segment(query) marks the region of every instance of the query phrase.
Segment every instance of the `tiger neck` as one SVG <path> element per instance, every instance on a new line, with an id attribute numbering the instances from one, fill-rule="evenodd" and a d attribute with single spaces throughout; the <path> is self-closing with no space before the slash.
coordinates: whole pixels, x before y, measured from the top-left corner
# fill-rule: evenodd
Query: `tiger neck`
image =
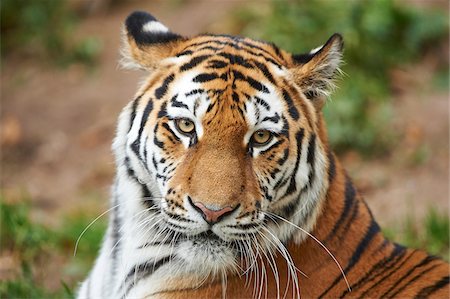
<path id="1" fill-rule="evenodd" d="M 303 287 L 311 284 L 311 278 L 327 275 L 334 277 L 340 277 L 340 270 L 336 262 L 337 261 L 345 272 L 349 271 L 353 267 L 357 267 L 363 252 L 368 251 L 378 254 L 390 247 L 391 243 L 385 239 L 365 202 L 358 193 L 345 171 L 333 154 L 328 155 L 332 161 L 331 166 L 335 169 L 330 169 L 329 178 L 329 187 L 322 206 L 322 210 L 311 233 L 323 246 L 311 237 L 306 239 L 300 244 L 290 243 L 288 248 L 298 268 L 310 277 L 304 281 Z M 335 257 L 335 261 L 329 253 Z M 340 283 L 344 283 L 343 279 Z"/>

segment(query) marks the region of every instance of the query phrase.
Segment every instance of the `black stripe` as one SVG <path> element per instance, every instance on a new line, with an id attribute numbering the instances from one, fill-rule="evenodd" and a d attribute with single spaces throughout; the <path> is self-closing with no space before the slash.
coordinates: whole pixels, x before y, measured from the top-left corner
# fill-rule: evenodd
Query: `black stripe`
<path id="1" fill-rule="evenodd" d="M 222 50 L 222 48 L 210 46 L 206 46 L 202 47 L 195 49 L 195 52 L 199 52 L 203 50 L 210 50 L 214 52 L 216 52 Z"/>
<path id="2" fill-rule="evenodd" d="M 383 259 L 376 264 L 367 272 L 365 276 L 360 279 L 355 283 L 351 286 L 351 290 L 354 291 L 362 285 L 365 284 L 370 281 L 371 281 L 378 276 L 373 276 L 373 275 L 376 271 L 384 269 L 388 263 L 394 263 L 399 260 L 405 255 L 406 251 L 404 247 L 396 244 L 394 244 L 394 248 L 389 256 Z M 339 298 L 343 298 L 345 296 L 350 292 L 347 288 Z M 380 273 L 384 273 L 383 271 Z"/>
<path id="3" fill-rule="evenodd" d="M 289 114 L 294 120 L 298 120 L 299 118 L 299 113 L 296 107 L 295 106 L 293 101 L 291 97 L 287 91 L 283 89 L 283 97 L 286 102 L 288 109 Z"/>
<path id="4" fill-rule="evenodd" d="M 336 171 L 335 165 L 335 161 L 334 154 L 331 152 L 333 151 L 328 150 L 327 156 L 328 156 L 329 163 L 328 172 L 328 179 L 330 186 L 335 177 Z"/>
<path id="5" fill-rule="evenodd" d="M 433 293 L 446 286 L 447 286 L 448 289 L 449 281 L 449 276 L 445 276 L 447 277 L 444 277 L 433 285 L 428 287 L 423 288 L 415 297 L 415 299 L 418 299 L 427 298 Z"/>
<path id="6" fill-rule="evenodd" d="M 302 147 L 302 141 L 304 137 L 304 129 L 302 128 L 301 130 L 297 132 L 295 137 L 297 142 L 297 157 L 295 165 L 292 176 L 291 177 L 290 183 L 283 197 L 287 196 L 293 193 L 297 190 L 296 182 L 295 178 L 297 173 L 301 157 Z"/>
<path id="7" fill-rule="evenodd" d="M 282 166 L 287 161 L 289 154 L 289 147 L 288 147 L 284 150 L 283 155 L 278 161 L 277 160 L 278 165 Z"/>
<path id="8" fill-rule="evenodd" d="M 116 274 L 117 264 L 117 260 L 118 252 L 121 248 L 121 242 L 120 244 L 121 236 L 120 231 L 122 222 L 119 213 L 120 209 L 116 208 L 113 210 L 111 222 L 112 224 L 112 230 L 111 237 L 112 241 L 111 258 L 112 259 L 111 266 L 111 281 L 113 281 Z M 119 200 L 117 192 L 117 181 L 114 187 L 113 207 L 119 205 Z"/>
<path id="9" fill-rule="evenodd" d="M 224 226 L 228 228 L 242 229 L 246 230 L 247 229 L 255 228 L 260 226 L 260 224 L 258 223 L 246 223 L 248 224 L 244 224 L 228 225 Z"/>
<path id="10" fill-rule="evenodd" d="M 306 107 L 304 101 L 301 100 L 297 102 L 293 105 L 297 104 L 300 105 L 301 109 L 303 109 L 302 113 L 303 112 L 304 112 L 306 121 L 307 121 L 310 128 L 314 128 L 313 121 L 312 123 L 313 120 L 310 114 L 308 107 Z M 288 85 L 289 91 L 291 96 L 295 98 L 303 98 L 299 95 L 300 93 L 294 87 L 294 86 L 284 81 L 286 85 L 287 83 Z"/>
<path id="11" fill-rule="evenodd" d="M 145 126 L 145 124 L 149 116 L 149 115 L 153 109 L 153 102 L 150 98 L 144 110 L 143 115 L 141 120 L 141 124 L 139 130 L 139 139 L 142 134 L 143 130 Z"/>
<path id="12" fill-rule="evenodd" d="M 204 89 L 194 89 L 187 93 L 185 93 L 185 96 L 188 97 L 192 95 L 195 95 L 200 93 L 204 93 Z"/>
<path id="13" fill-rule="evenodd" d="M 233 88 L 236 88 L 235 83 L 234 83 L 236 80 L 243 81 L 247 82 L 251 87 L 261 92 L 265 93 L 269 93 L 269 91 L 267 87 L 263 84 L 259 82 L 253 78 L 249 76 L 246 76 L 240 72 L 236 70 L 234 70 L 232 71 L 234 79 L 233 80 Z"/>
<path id="14" fill-rule="evenodd" d="M 180 67 L 180 71 L 183 72 L 189 70 L 193 68 L 211 56 L 209 55 L 201 55 L 203 56 L 199 56 L 195 57 L 188 62 L 184 64 Z"/>
<path id="15" fill-rule="evenodd" d="M 202 73 L 204 74 L 200 74 L 193 78 L 193 82 L 202 83 L 214 80 L 220 77 L 218 75 L 217 73 Z"/>
<path id="16" fill-rule="evenodd" d="M 279 189 L 286 185 L 286 184 L 289 180 L 285 178 L 286 173 L 283 173 L 283 174 L 280 179 L 276 182 L 273 188 L 275 189 Z"/>
<path id="17" fill-rule="evenodd" d="M 403 286 L 391 295 L 390 294 L 390 298 L 394 298 L 401 292 L 406 288 L 411 286 L 412 283 L 416 281 L 424 275 L 439 266 L 435 264 L 418 274 L 410 280 Z"/>
<path id="18" fill-rule="evenodd" d="M 128 176 L 132 179 L 136 181 L 137 181 L 137 178 L 134 171 L 131 167 L 130 163 L 130 159 L 127 155 L 124 160 L 124 165 L 127 171 Z"/>
<path id="19" fill-rule="evenodd" d="M 366 296 L 370 291 L 371 290 L 375 288 L 381 283 L 391 276 L 394 273 L 403 267 L 403 266 L 414 254 L 414 252 L 413 252 L 407 256 L 398 266 L 393 269 L 386 275 L 385 275 L 368 289 L 361 294 L 359 298 L 361 299 L 366 298 Z M 393 264 L 389 265 L 389 269 L 390 269 L 395 266 L 398 262 L 400 262 L 403 257 L 406 254 L 402 254 Z M 382 274 L 386 274 L 386 271 L 382 271 L 380 274 L 370 279 L 369 281 L 371 281 Z M 387 269 L 386 267 L 385 270 Z"/>
<path id="20" fill-rule="evenodd" d="M 250 48 L 256 49 L 261 51 L 271 56 L 272 56 L 272 53 L 271 53 L 265 49 L 261 47 L 251 43 L 247 41 L 242 41 L 243 44 Z M 266 46 L 272 46 L 273 48 L 273 44 L 265 43 L 267 42 L 261 42 Z M 277 62 L 276 64 L 278 65 Z"/>
<path id="21" fill-rule="evenodd" d="M 272 84 L 276 84 L 276 83 L 271 73 L 268 68 L 267 68 L 265 64 L 259 62 L 254 60 L 251 61 L 255 64 L 255 65 L 263 74 Z"/>
<path id="22" fill-rule="evenodd" d="M 227 64 L 225 61 L 213 59 L 213 60 L 208 61 L 208 68 L 219 69 L 223 68 L 227 66 L 228 66 L 228 62 Z"/>
<path id="23" fill-rule="evenodd" d="M 365 234 L 364 238 L 361 240 L 353 254 L 348 264 L 344 270 L 344 273 L 348 273 L 356 264 L 360 259 L 365 250 L 368 246 L 372 240 L 380 231 L 378 224 L 372 219 L 371 223 L 368 229 Z M 338 284 L 342 279 L 342 275 L 339 275 L 333 282 L 318 298 L 323 298 L 327 292 L 328 292 Z"/>
<path id="24" fill-rule="evenodd" d="M 148 153 L 147 146 L 144 146 L 144 163 L 146 166 L 146 167 L 150 174 L 151 173 L 150 169 L 147 167 L 148 157 Z M 144 141 L 144 145 L 148 145 L 147 144 L 149 138 L 150 137 L 146 136 Z"/>
<path id="25" fill-rule="evenodd" d="M 141 187 L 141 191 L 143 202 L 148 208 L 154 207 L 155 205 L 153 201 L 153 196 L 151 192 L 145 184 L 140 183 Z"/>
<path id="26" fill-rule="evenodd" d="M 310 138 L 308 147 L 307 152 L 307 162 L 310 166 L 310 170 L 309 177 L 308 185 L 311 186 L 313 183 L 315 176 L 315 169 L 314 165 L 315 160 L 316 140 L 316 136 L 317 135 L 313 134 L 312 135 Z"/>
<path id="27" fill-rule="evenodd" d="M 136 113 L 137 107 L 139 103 L 142 96 L 143 95 L 139 95 L 134 101 L 132 107 L 132 109 L 130 117 L 129 129 L 128 131 L 129 133 L 131 129 L 135 118 L 136 117 Z"/>
<path id="28" fill-rule="evenodd" d="M 193 51 L 189 50 L 188 50 L 181 52 L 176 55 L 176 57 L 184 56 L 185 55 L 189 55 L 193 54 Z"/>
<path id="29" fill-rule="evenodd" d="M 229 53 L 225 53 L 223 52 L 216 55 L 218 55 L 228 59 L 231 64 L 234 64 L 242 66 L 246 68 L 252 68 L 253 66 L 246 61 L 243 57 L 239 55 L 234 55 Z"/>
<path id="30" fill-rule="evenodd" d="M 428 264 L 429 263 L 436 260 L 438 258 L 431 256 L 426 256 L 421 262 L 417 264 L 413 267 L 394 283 L 393 284 L 382 296 L 381 294 L 381 298 L 386 298 L 387 294 L 388 294 L 396 288 L 400 282 L 401 282 L 415 271 L 416 269 Z"/>
<path id="31" fill-rule="evenodd" d="M 158 118 L 162 118 L 166 116 L 167 116 L 167 102 L 163 102 L 163 104 L 161 106 L 159 111 L 158 112 L 157 116 Z"/>
<path id="32" fill-rule="evenodd" d="M 234 82 L 236 81 L 234 80 L 245 80 L 245 76 L 240 72 L 236 70 L 234 70 L 232 71 L 233 75 L 233 88 L 235 88 Z"/>
<path id="33" fill-rule="evenodd" d="M 352 183 L 350 179 L 346 176 L 345 190 L 344 201 L 344 206 L 341 213 L 340 217 L 336 223 L 335 224 L 332 230 L 325 239 L 325 242 L 327 242 L 336 235 L 337 231 L 343 223 L 345 219 L 346 219 L 348 215 L 350 210 L 354 203 L 354 199 L 356 194 L 356 192 Z"/>
<path id="34" fill-rule="evenodd" d="M 229 46 L 233 48 L 237 49 L 241 51 L 244 50 L 247 54 L 252 55 L 257 57 L 261 57 L 267 61 L 273 64 L 279 68 L 281 68 L 281 66 L 276 60 L 272 58 L 273 57 L 271 53 L 260 47 L 255 45 L 253 45 L 247 42 L 242 42 L 242 40 L 237 40 L 239 41 L 244 45 L 252 49 L 257 49 L 263 52 L 263 53 L 258 53 L 256 53 L 248 49 L 243 49 L 240 45 L 235 42 L 216 40 L 212 39 L 202 42 L 190 44 L 189 47 L 195 47 L 207 44 L 216 44 L 225 46 Z M 212 48 L 211 50 L 215 51 L 222 50 L 218 48 L 214 48 L 208 45 L 208 46 L 198 49 L 194 49 L 197 51 L 202 50 L 200 49 Z M 263 54 L 264 53 L 270 55 L 270 57 L 267 56 Z M 209 36 L 213 37 L 215 36 L 211 35 Z"/>
<path id="35" fill-rule="evenodd" d="M 235 92 L 233 92 L 232 97 L 232 98 L 234 102 L 239 103 L 240 99 L 239 101 L 239 97 L 237 93 Z"/>
<path id="36" fill-rule="evenodd" d="M 277 56 L 277 57 L 283 61 L 285 61 L 284 57 L 283 57 L 281 52 L 279 48 L 273 43 L 269 43 L 269 44 L 272 48 Z"/>
<path id="37" fill-rule="evenodd" d="M 179 137 L 175 134 L 168 124 L 169 123 L 163 123 L 162 125 L 167 131 L 171 133 L 171 135 L 173 138 L 174 139 L 178 142 L 180 142 L 181 141 Z"/>
<path id="38" fill-rule="evenodd" d="M 346 272 L 350 270 L 357 263 L 361 257 L 361 256 L 367 247 L 375 236 L 377 234 L 381 231 L 378 225 L 374 219 L 371 219 L 371 223 L 367 231 L 365 236 L 361 241 L 353 254 L 349 263 L 347 267 L 346 268 Z"/>
<path id="39" fill-rule="evenodd" d="M 284 140 L 286 139 L 281 139 L 279 140 L 272 145 L 272 146 L 265 150 L 260 152 L 260 155 L 266 154 L 268 152 L 273 150 L 277 148 L 286 141 Z"/>
<path id="40" fill-rule="evenodd" d="M 172 213 L 168 211 L 163 212 L 169 217 L 180 222 L 193 223 L 194 221 L 190 219 L 184 217 L 178 214 Z"/>
<path id="41" fill-rule="evenodd" d="M 269 93 L 269 91 L 267 87 L 263 84 L 249 76 L 248 75 L 245 79 L 249 84 L 250 86 L 259 91 L 265 93 Z"/>
<path id="42" fill-rule="evenodd" d="M 275 115 L 270 117 L 265 117 L 262 121 L 262 122 L 266 121 L 270 121 L 276 124 L 277 123 L 278 123 L 281 118 L 280 117 L 277 112 L 276 114 L 275 112 Z"/>
<path id="43" fill-rule="evenodd" d="M 342 231 L 344 235 L 339 236 L 339 237 L 341 240 L 350 232 L 350 228 L 353 223 L 358 215 L 359 211 L 359 205 L 360 205 L 359 201 L 354 201 L 356 202 L 352 205 L 351 210 L 352 210 L 347 222 L 343 228 Z"/>
<path id="44" fill-rule="evenodd" d="M 158 163 L 157 163 L 155 155 L 153 153 L 152 158 L 152 163 L 156 171 L 158 171 Z"/>
<path id="45" fill-rule="evenodd" d="M 178 95 L 174 95 L 176 96 L 172 97 L 171 102 L 173 107 L 185 108 L 185 109 L 189 110 L 189 107 L 187 105 L 180 101 L 177 101 L 177 99 Z"/>
<path id="46" fill-rule="evenodd" d="M 131 148 L 135 153 L 139 158 L 140 156 L 140 141 L 146 122 L 149 116 L 149 115 L 153 109 L 153 100 L 149 99 L 145 108 L 142 116 L 140 125 L 137 139 L 132 143 Z"/>
<path id="47" fill-rule="evenodd" d="M 157 99 L 161 99 L 167 92 L 168 88 L 168 85 L 174 80 L 175 76 L 174 74 L 171 74 L 164 79 L 163 83 L 160 87 L 155 90 L 155 96 Z"/>
<path id="48" fill-rule="evenodd" d="M 269 104 L 264 100 L 257 96 L 253 97 L 255 98 L 257 103 L 261 105 L 268 111 L 271 109 Z M 248 98 L 249 98 L 248 94 L 247 97 Z"/>
<path id="49" fill-rule="evenodd" d="M 164 149 L 164 143 L 158 140 L 157 136 L 157 132 L 159 127 L 159 124 L 157 123 L 154 130 L 154 134 L 153 143 L 158 147 L 162 149 Z"/>
<path id="50" fill-rule="evenodd" d="M 132 269 L 127 275 L 123 284 L 121 285 L 128 285 L 128 286 L 124 294 L 123 298 L 126 298 L 128 293 L 139 281 L 145 279 L 150 276 L 161 267 L 173 259 L 171 256 L 167 256 L 154 263 L 150 262 L 146 262 L 132 267 Z"/>
<path id="51" fill-rule="evenodd" d="M 171 245 L 173 241 L 174 240 L 167 240 L 165 241 L 158 241 L 148 242 L 141 245 L 137 247 L 137 249 L 141 249 L 146 248 L 153 246 L 166 245 Z"/>

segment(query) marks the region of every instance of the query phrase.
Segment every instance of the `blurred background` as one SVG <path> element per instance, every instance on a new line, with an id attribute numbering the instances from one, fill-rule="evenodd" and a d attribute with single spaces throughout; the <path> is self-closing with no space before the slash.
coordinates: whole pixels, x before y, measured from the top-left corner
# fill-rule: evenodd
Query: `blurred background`
<path id="1" fill-rule="evenodd" d="M 231 1 L 169 0 L 163 1 L 109 0 L 1 0 L 1 8 L 1 189 L 0 298 L 51 298 L 72 297 L 77 283 L 86 275 L 95 257 L 107 223 L 107 216 L 103 217 L 88 230 L 81 240 L 76 256 L 72 256 L 75 242 L 84 228 L 108 207 L 109 188 L 115 173 L 110 147 L 118 114 L 132 97 L 144 73 L 119 70 L 118 63 L 122 24 L 128 13 L 138 9 L 150 12 L 175 32 L 188 35 L 204 32 L 237 34 L 275 42 L 281 47 L 296 53 L 306 52 L 324 43 L 333 32 L 341 32 L 345 41 L 345 74 L 338 83 L 339 88 L 325 107 L 330 138 L 335 149 L 389 238 L 412 247 L 422 248 L 449 259 L 449 2 L 445 0 L 398 0 L 362 1 L 343 0 L 255 1 Z"/>

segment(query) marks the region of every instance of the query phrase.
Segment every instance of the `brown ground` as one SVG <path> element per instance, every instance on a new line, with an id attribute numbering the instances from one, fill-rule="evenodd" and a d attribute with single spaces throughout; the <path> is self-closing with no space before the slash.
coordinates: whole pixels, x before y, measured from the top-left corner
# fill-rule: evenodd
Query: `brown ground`
<path id="1" fill-rule="evenodd" d="M 1 182 L 3 191 L 7 200 L 16 200 L 28 194 L 33 204 L 33 218 L 50 223 L 58 223 L 62 216 L 70 211 L 89 208 L 99 210 L 105 208 L 114 170 L 113 159 L 110 152 L 110 145 L 114 132 L 116 119 L 121 109 L 131 98 L 143 73 L 118 70 L 117 64 L 121 25 L 127 14 L 136 9 L 147 10 L 156 16 L 174 31 L 184 34 L 195 34 L 209 28 L 216 32 L 221 32 L 220 24 L 232 8 L 243 3 L 238 1 L 190 1 L 182 5 L 172 1 L 131 2 L 86 19 L 79 28 L 79 36 L 94 35 L 102 40 L 103 50 L 97 67 L 92 72 L 81 66 L 75 65 L 65 70 L 56 69 L 35 61 L 5 61 L 1 74 L 2 94 L 1 144 L 3 152 Z M 349 153 L 343 157 L 346 165 L 381 224 L 397 224 L 409 214 L 416 215 L 418 221 L 431 205 L 448 212 L 449 184 L 449 121 L 448 91 L 434 91 L 430 85 L 433 65 L 448 62 L 432 56 L 418 66 L 392 72 L 397 93 L 395 97 L 395 125 L 391 128 L 397 131 L 400 137 L 390 157 L 369 161 L 363 160 L 355 153 Z"/>

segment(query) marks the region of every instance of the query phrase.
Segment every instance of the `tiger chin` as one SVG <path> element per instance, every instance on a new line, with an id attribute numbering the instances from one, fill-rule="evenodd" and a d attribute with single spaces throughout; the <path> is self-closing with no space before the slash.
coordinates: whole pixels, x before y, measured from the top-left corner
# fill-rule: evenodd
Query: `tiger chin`
<path id="1" fill-rule="evenodd" d="M 405 248 L 389 241 L 384 237 L 366 205 L 330 148 L 321 109 L 334 88 L 342 58 L 343 42 L 341 35 L 334 34 L 321 46 L 305 54 L 291 54 L 270 43 L 234 36 L 204 34 L 189 38 L 174 33 L 146 12 L 133 12 L 125 22 L 123 66 L 147 70 L 149 74 L 132 101 L 121 112 L 113 147 L 118 172 L 112 190 L 110 220 L 104 241 L 94 267 L 79 289 L 78 298 L 232 298 L 257 298 L 418 297 L 449 298 L 449 264 L 422 251 Z"/>

